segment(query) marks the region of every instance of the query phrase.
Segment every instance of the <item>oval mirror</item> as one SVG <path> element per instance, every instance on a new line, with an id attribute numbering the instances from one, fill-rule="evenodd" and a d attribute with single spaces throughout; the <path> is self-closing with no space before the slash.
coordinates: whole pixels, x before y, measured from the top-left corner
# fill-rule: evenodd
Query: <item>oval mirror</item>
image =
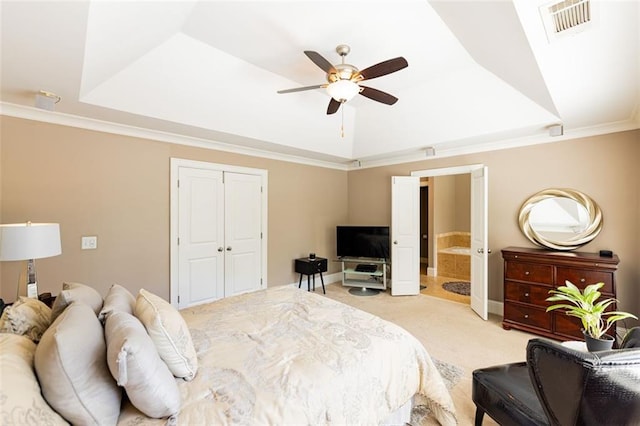
<path id="1" fill-rule="evenodd" d="M 595 202 L 586 195 L 578 191 L 570 189 L 546 189 L 535 194 L 524 202 L 519 213 L 519 226 L 526 237 L 535 244 L 548 248 L 558 250 L 573 250 L 593 240 L 599 233 L 602 227 L 602 212 Z"/>

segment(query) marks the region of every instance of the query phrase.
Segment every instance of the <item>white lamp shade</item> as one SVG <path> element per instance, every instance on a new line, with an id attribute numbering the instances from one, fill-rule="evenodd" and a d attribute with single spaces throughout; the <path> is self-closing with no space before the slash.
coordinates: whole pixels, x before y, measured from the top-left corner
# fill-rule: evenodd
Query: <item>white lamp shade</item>
<path id="1" fill-rule="evenodd" d="M 14 261 L 44 258 L 54 256 L 61 254 L 60 228 L 58 223 L 24 223 L 20 224 L 6 224 L 0 225 L 0 261 Z"/>
<path id="2" fill-rule="evenodd" d="M 355 95 L 359 93 L 360 87 L 355 83 L 349 80 L 339 80 L 332 83 L 327 86 L 327 90 L 332 98 L 339 102 L 346 102 L 352 99 Z"/>

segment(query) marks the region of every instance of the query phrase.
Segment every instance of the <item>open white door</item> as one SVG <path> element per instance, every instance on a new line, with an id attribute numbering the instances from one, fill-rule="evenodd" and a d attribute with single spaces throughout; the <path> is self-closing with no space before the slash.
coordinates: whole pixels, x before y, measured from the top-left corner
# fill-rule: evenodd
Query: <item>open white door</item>
<path id="1" fill-rule="evenodd" d="M 488 233 L 487 217 L 488 215 L 488 168 L 485 166 L 472 171 L 471 178 L 471 203 L 472 207 L 471 222 L 471 308 L 484 320 L 488 320 L 488 257 L 489 251 L 487 239 Z"/>
<path id="2" fill-rule="evenodd" d="M 419 204 L 419 178 L 410 176 L 393 176 L 392 181 L 391 243 L 391 292 L 392 296 L 405 295 L 418 295 L 420 290 L 420 268 L 419 261 L 420 257 L 419 222 L 420 209 Z"/>

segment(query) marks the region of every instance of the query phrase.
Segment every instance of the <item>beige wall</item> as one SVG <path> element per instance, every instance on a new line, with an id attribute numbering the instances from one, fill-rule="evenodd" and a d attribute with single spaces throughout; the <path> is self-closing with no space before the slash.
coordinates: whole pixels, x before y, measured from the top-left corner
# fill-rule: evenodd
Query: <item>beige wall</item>
<path id="1" fill-rule="evenodd" d="M 432 189 L 434 192 L 434 203 L 433 207 L 434 223 L 434 240 L 441 233 L 446 232 L 455 231 L 456 225 L 456 192 L 455 175 L 443 176 L 434 177 Z"/>
<path id="2" fill-rule="evenodd" d="M 85 282 L 104 294 L 112 283 L 118 283 L 134 291 L 143 287 L 164 297 L 169 298 L 169 209 L 170 157 L 180 158 L 264 169 L 268 170 L 268 285 L 273 286 L 297 282 L 299 276 L 293 272 L 293 259 L 315 252 L 320 256 L 335 257 L 335 225 L 347 222 L 347 172 L 152 141 L 2 116 L 0 120 L 0 191 L 1 195 L 0 216 L 2 223 L 26 222 L 60 222 L 63 255 L 36 261 L 40 292 L 58 293 L 62 281 Z M 0 296 L 7 301 L 14 301 L 20 262 L 3 262 L 0 272 Z M 81 235 L 98 235 L 98 250 L 80 250 Z M 338 265 L 331 261 L 329 272 L 338 271 Z"/>
<path id="3" fill-rule="evenodd" d="M 394 175 L 407 175 L 412 171 L 483 163 L 489 168 L 489 245 L 493 252 L 489 257 L 489 298 L 502 302 L 503 294 L 502 282 L 503 266 L 500 250 L 508 246 L 533 247 L 520 231 L 517 222 L 517 213 L 523 201 L 537 191 L 552 187 L 565 187 L 580 190 L 591 196 L 602 208 L 604 219 L 604 228 L 595 240 L 582 247 L 579 251 L 596 252 L 601 249 L 611 249 L 621 258 L 616 279 L 620 308 L 640 315 L 640 130 L 511 149 L 496 151 L 353 171 L 349 173 L 349 220 L 353 223 L 359 222 L 388 223 L 390 219 L 390 177 Z"/>
<path id="4" fill-rule="evenodd" d="M 618 295 L 623 309 L 640 314 L 640 130 L 527 147 L 346 172 L 134 138 L 0 116 L 0 222 L 49 221 L 61 223 L 63 255 L 38 261 L 40 291 L 58 292 L 62 280 L 86 282 L 104 293 L 115 281 L 135 291 L 142 286 L 164 297 L 169 297 L 169 173 L 171 157 L 266 169 L 269 174 L 268 202 L 269 226 L 268 284 L 272 286 L 298 281 L 293 269 L 293 259 L 313 251 L 332 259 L 335 255 L 335 225 L 349 223 L 390 224 L 390 177 L 417 170 L 483 163 L 489 167 L 489 245 L 493 249 L 489 265 L 490 299 L 502 301 L 502 261 L 499 249 L 508 246 L 531 246 L 518 229 L 517 213 L 523 201 L 538 190 L 551 187 L 568 187 L 587 192 L 601 207 L 605 216 L 602 233 L 581 251 L 613 250 L 621 259 L 617 276 Z M 0 271 L 0 297 L 14 301 L 19 263 L 3 262 Z M 81 235 L 98 235 L 98 247 L 95 251 L 80 250 Z M 337 264 L 329 262 L 330 273 L 338 271 Z"/>
<path id="5" fill-rule="evenodd" d="M 440 233 L 456 231 L 459 232 L 470 232 L 470 199 L 471 195 L 470 190 L 471 179 L 469 173 L 462 174 L 445 176 L 438 176 L 433 178 L 434 204 L 433 212 L 434 216 L 434 231 L 436 236 Z"/>

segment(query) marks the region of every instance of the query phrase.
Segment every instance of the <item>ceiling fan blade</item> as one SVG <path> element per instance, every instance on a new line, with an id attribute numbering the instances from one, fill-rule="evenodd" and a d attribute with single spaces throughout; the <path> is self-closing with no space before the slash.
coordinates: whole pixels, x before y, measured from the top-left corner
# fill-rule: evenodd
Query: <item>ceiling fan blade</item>
<path id="1" fill-rule="evenodd" d="M 360 94 L 370 99 L 389 105 L 395 104 L 398 100 L 398 98 L 380 90 L 364 86 L 359 86 L 363 89 L 360 92 Z"/>
<path id="2" fill-rule="evenodd" d="M 308 86 L 296 88 L 282 90 L 278 90 L 277 93 L 282 94 L 296 92 L 310 90 L 321 88 L 323 88 L 327 86 L 327 84 L 322 84 L 320 85 Z"/>
<path id="3" fill-rule="evenodd" d="M 305 55 L 320 68 L 326 72 L 329 73 L 335 72 L 333 65 L 321 55 L 314 51 L 304 51 Z"/>
<path id="4" fill-rule="evenodd" d="M 333 114 L 337 112 L 341 105 L 341 103 L 337 101 L 333 98 L 331 98 L 327 109 L 327 115 Z"/>
<path id="5" fill-rule="evenodd" d="M 365 80 L 376 78 L 385 75 L 398 71 L 408 66 L 408 63 L 405 58 L 401 57 L 397 57 L 377 64 L 360 71 L 359 75 Z"/>

